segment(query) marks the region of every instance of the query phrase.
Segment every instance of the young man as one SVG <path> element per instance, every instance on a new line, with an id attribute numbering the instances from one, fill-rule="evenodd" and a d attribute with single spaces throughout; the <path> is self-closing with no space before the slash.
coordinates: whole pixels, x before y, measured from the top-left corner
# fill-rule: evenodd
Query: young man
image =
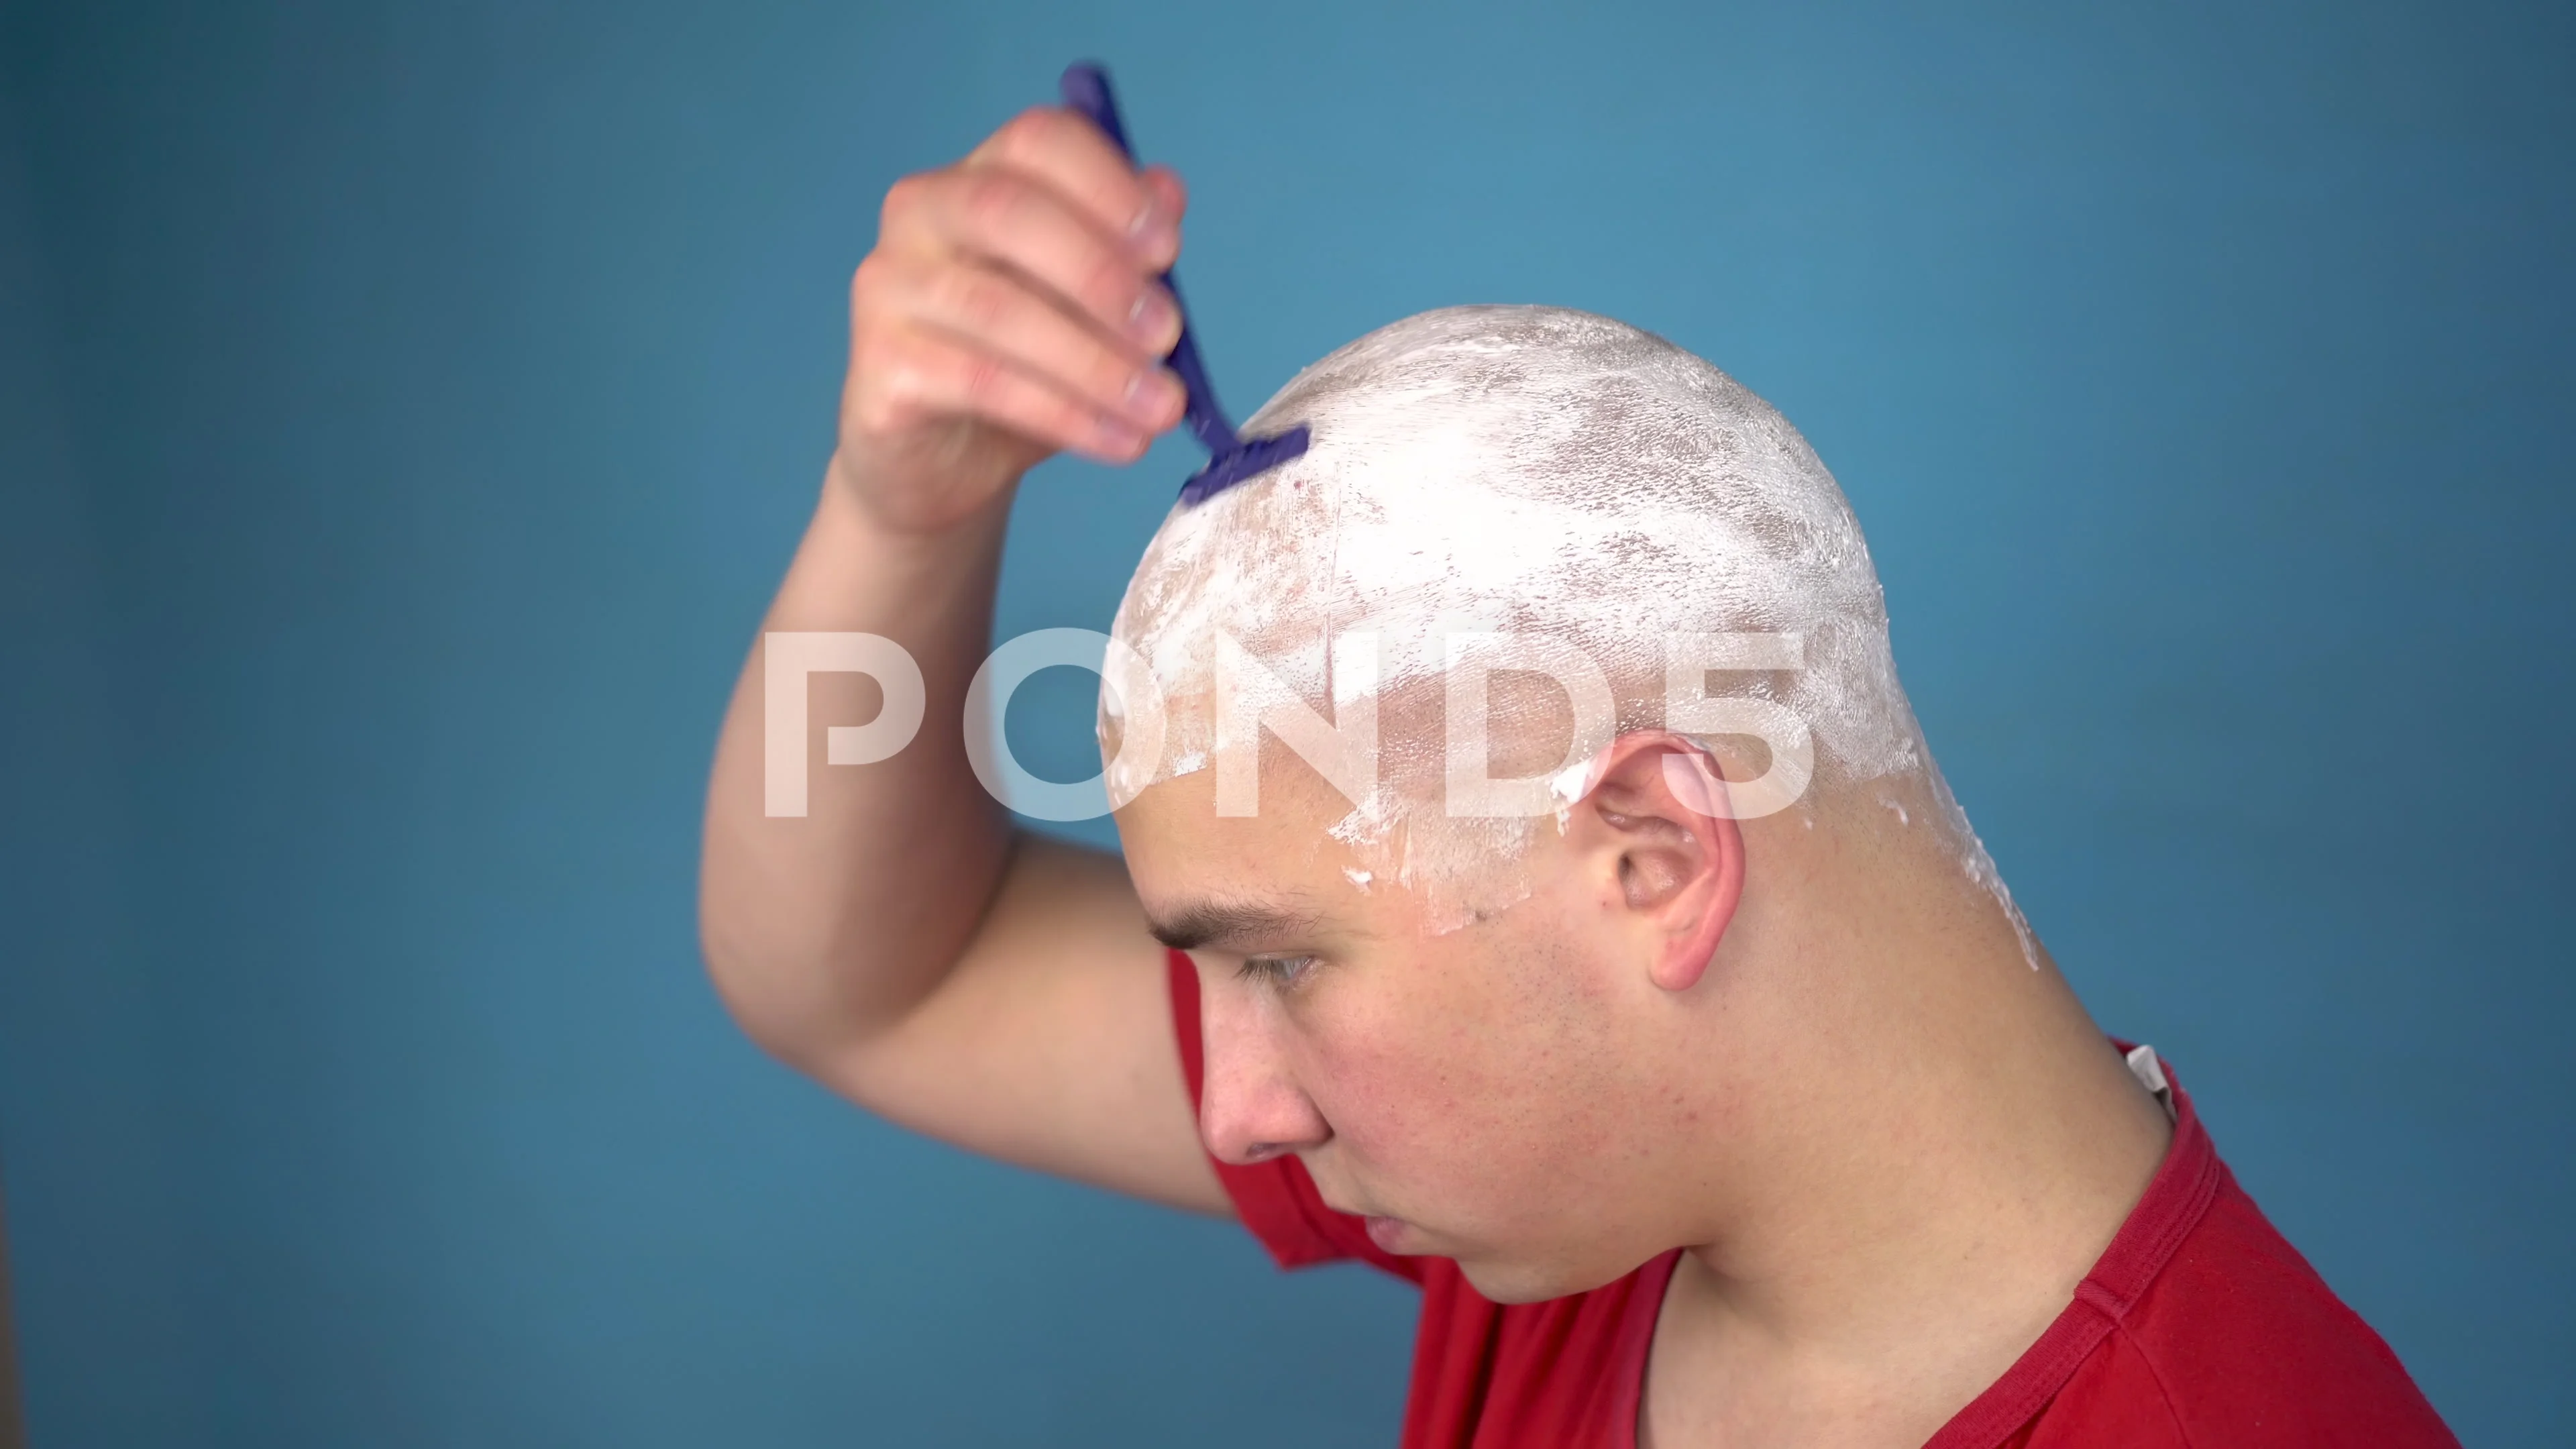
<path id="1" fill-rule="evenodd" d="M 724 998 L 761 1043 L 877 1113 L 970 1148 L 1188 1208 L 1238 1215 L 1284 1264 L 1361 1257 L 1425 1289 L 1406 1446 L 2451 1444 L 2396 1359 L 2263 1220 L 2152 1053 L 2106 1040 L 2031 935 L 1934 767 L 1896 681 L 1874 570 L 1839 490 L 1787 422 L 1710 366 L 1606 318 L 1539 308 L 1453 308 L 1385 328 L 1302 373 L 1251 426 L 1310 423 L 1309 455 L 1167 519 L 1120 609 L 1102 730 L 1125 861 L 1011 832 L 956 726 L 982 655 L 1011 487 L 1055 448 L 1129 461 L 1180 415 L 1180 389 L 1157 365 L 1178 324 L 1154 277 L 1176 256 L 1183 190 L 1167 171 L 1134 171 L 1077 117 L 1044 109 L 1017 118 L 958 165 L 899 183 L 857 281 L 840 449 L 766 629 L 880 635 L 918 662 L 926 726 L 893 758 L 814 774 L 802 818 L 766 814 L 762 656 L 737 690 L 712 781 L 702 894 L 706 953 Z M 816 714 L 866 719 L 865 688 L 845 678 Z"/>

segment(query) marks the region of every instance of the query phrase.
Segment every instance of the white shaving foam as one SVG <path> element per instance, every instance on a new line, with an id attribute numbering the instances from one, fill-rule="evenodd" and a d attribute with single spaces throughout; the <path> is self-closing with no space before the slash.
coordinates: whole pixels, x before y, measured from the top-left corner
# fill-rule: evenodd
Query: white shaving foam
<path id="1" fill-rule="evenodd" d="M 1719 369 L 1656 336 L 1587 312 L 1528 306 L 1471 306 L 1420 313 L 1348 344 L 1301 372 L 1245 425 L 1256 436 L 1306 422 L 1313 440 L 1305 455 L 1167 517 L 1136 570 L 1112 630 L 1152 668 L 1169 710 L 1165 750 L 1149 776 L 1112 779 L 1113 799 L 1210 765 L 1215 744 L 1210 699 L 1218 634 L 1230 634 L 1322 715 L 1332 714 L 1329 641 L 1352 629 L 1379 635 L 1380 790 L 1330 829 L 1380 877 L 1431 893 L 1449 925 L 1486 915 L 1527 893 L 1516 872 L 1531 820 L 1447 816 L 1438 705 L 1451 633 L 1505 631 L 1563 639 L 1588 653 L 1610 678 L 1620 730 L 1662 727 L 1666 633 L 1773 630 L 1802 636 L 1804 669 L 1713 673 L 1711 695 L 1771 700 L 1803 718 L 1819 746 L 1815 790 L 1901 775 L 1927 779 L 1944 818 L 1933 823 L 1966 873 L 2009 905 L 2009 894 L 1924 750 L 1890 653 L 1883 597 L 1863 536 L 1840 490 L 1808 444 L 1779 413 Z M 1504 704 L 1498 694 L 1491 727 L 1498 745 L 1554 719 L 1564 748 L 1562 708 Z M 1557 805 L 1589 786 L 1585 765 L 1558 771 L 1541 742 Z"/>

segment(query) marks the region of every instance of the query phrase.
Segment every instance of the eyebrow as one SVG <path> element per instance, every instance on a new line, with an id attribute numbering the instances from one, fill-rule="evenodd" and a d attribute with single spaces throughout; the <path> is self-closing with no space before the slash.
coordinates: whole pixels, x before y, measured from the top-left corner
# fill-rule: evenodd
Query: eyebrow
<path id="1" fill-rule="evenodd" d="M 1313 915 L 1279 907 L 1243 903 L 1195 902 L 1182 907 L 1167 920 L 1150 920 L 1149 928 L 1154 937 L 1168 947 L 1183 951 L 1208 947 L 1224 948 L 1290 937 L 1312 929 L 1317 920 Z"/>

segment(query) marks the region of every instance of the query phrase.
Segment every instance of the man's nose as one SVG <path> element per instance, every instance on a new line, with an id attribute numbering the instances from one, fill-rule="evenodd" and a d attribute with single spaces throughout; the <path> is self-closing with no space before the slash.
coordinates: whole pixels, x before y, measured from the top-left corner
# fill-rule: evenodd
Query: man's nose
<path id="1" fill-rule="evenodd" d="M 1276 1041 L 1278 1026 L 1254 987 L 1211 971 L 1203 976 L 1202 1013 L 1204 1064 L 1199 1128 L 1206 1148 L 1222 1162 L 1247 1166 L 1287 1153 L 1313 1149 L 1331 1138 L 1331 1128 L 1296 1082 Z"/>

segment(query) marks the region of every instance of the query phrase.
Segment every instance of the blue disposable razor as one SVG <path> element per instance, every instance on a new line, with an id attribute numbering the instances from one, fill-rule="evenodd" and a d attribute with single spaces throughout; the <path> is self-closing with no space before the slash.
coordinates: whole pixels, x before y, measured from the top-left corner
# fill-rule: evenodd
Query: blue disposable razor
<path id="1" fill-rule="evenodd" d="M 1220 406 L 1196 346 L 1174 274 L 1166 270 L 1159 279 L 1180 308 L 1181 328 L 1177 342 L 1163 360 L 1184 385 L 1186 399 L 1185 421 L 1210 455 L 1207 463 L 1185 481 L 1179 497 L 1185 505 L 1196 506 L 1217 493 L 1308 451 L 1310 430 L 1303 422 L 1273 437 L 1247 438 L 1238 434 Z M 1060 80 L 1065 103 L 1091 120 L 1132 163 L 1134 158 L 1104 69 L 1084 61 L 1068 67 Z"/>

